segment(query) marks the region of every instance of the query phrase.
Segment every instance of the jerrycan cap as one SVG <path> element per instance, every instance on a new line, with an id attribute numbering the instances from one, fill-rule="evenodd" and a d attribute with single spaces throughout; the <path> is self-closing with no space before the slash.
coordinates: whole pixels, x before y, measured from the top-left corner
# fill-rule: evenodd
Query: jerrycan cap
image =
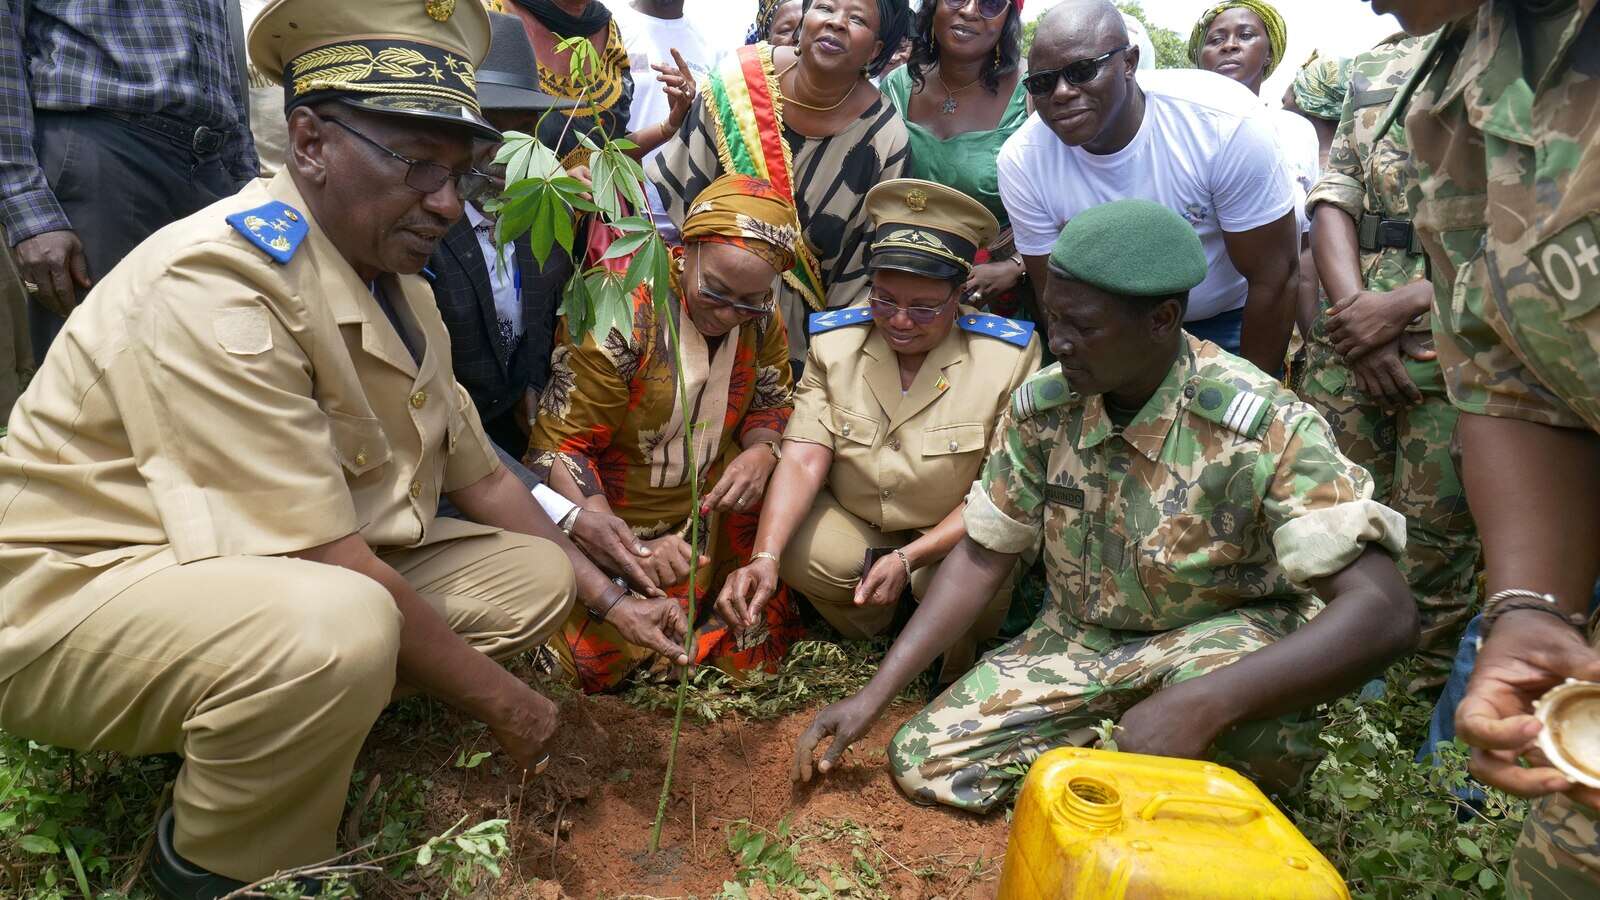
<path id="1" fill-rule="evenodd" d="M 1542 695 L 1534 704 L 1534 714 L 1543 726 L 1537 738 L 1538 745 L 1553 765 L 1574 782 L 1592 788 L 1600 789 L 1600 683 L 1569 679 Z"/>

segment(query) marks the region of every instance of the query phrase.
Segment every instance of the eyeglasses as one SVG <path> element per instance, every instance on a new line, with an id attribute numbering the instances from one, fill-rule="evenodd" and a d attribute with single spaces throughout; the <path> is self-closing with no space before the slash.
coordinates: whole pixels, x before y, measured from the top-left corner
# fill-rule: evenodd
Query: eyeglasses
<path id="1" fill-rule="evenodd" d="M 1037 97 L 1047 96 L 1053 92 L 1060 80 L 1064 78 L 1069 85 L 1080 86 L 1094 80 L 1100 73 L 1105 63 L 1117 54 L 1131 49 L 1131 45 L 1124 45 L 1094 58 L 1079 60 L 1056 69 L 1043 71 L 1028 75 L 1024 80 L 1025 87 L 1029 93 Z"/>
<path id="2" fill-rule="evenodd" d="M 931 324 L 949 307 L 950 301 L 954 296 L 953 291 L 951 297 L 938 306 L 900 306 L 895 301 L 875 295 L 869 296 L 869 306 L 874 319 L 888 321 L 898 313 L 905 313 L 914 324 L 924 326 Z"/>
<path id="3" fill-rule="evenodd" d="M 407 171 L 403 181 L 407 186 L 423 194 L 431 194 L 439 190 L 449 181 L 454 181 L 458 193 L 462 192 L 461 179 L 469 177 L 490 178 L 488 174 L 475 169 L 457 172 L 436 163 L 408 158 L 381 144 L 339 119 L 328 117 L 322 117 L 327 121 L 333 122 L 381 152 L 407 165 Z"/>
<path id="4" fill-rule="evenodd" d="M 703 281 L 703 250 L 697 250 L 696 271 L 696 290 L 699 295 L 710 300 L 713 304 L 727 308 L 744 315 L 758 317 L 770 315 L 776 309 L 776 300 L 769 290 L 766 302 L 761 306 L 753 306 L 742 304 L 720 294 L 706 290 Z"/>
<path id="5" fill-rule="evenodd" d="M 979 14 L 983 19 L 992 20 L 1006 13 L 1011 4 L 1011 0 L 977 0 L 977 9 Z M 945 0 L 945 6 L 953 12 L 958 12 L 967 6 L 970 0 Z"/>

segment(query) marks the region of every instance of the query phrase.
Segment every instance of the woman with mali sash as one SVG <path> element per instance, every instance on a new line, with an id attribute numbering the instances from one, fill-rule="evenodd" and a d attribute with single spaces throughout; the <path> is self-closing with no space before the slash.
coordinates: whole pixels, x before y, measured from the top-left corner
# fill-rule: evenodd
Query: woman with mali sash
<path id="1" fill-rule="evenodd" d="M 786 595 L 775 599 L 756 628 L 735 636 L 713 613 L 711 602 L 727 573 L 748 563 L 766 485 L 781 452 L 779 444 L 793 405 L 784 321 L 776 312 L 775 281 L 794 266 L 799 227 L 792 202 L 767 182 L 737 173 L 714 180 L 695 200 L 683 227 L 684 246 L 676 249 L 670 282 L 652 289 L 671 291 L 672 322 L 657 314 L 649 285 L 640 285 L 633 298 L 632 333 L 627 340 L 614 329 L 574 345 L 562 325 L 550 376 L 531 432 L 528 465 L 583 509 L 619 516 L 651 554 L 641 562 L 658 589 L 687 603 L 692 516 L 700 516 L 694 662 L 734 672 L 775 666 L 799 630 Z M 552 645 L 562 665 L 588 692 L 611 689 L 651 656 L 625 641 L 615 627 L 577 607 Z M 698 510 L 694 508 L 686 449 L 691 424 L 695 459 L 705 494 Z M 682 345 L 683 371 L 679 369 L 667 335 L 675 328 Z M 677 392 L 681 377 L 687 401 Z"/>
<path id="2" fill-rule="evenodd" d="M 789 327 L 789 358 L 797 373 L 806 354 L 806 316 L 808 312 L 863 303 L 869 290 L 865 261 L 871 236 L 865 210 L 865 194 L 880 181 L 901 177 L 909 165 L 908 134 L 897 111 L 869 80 L 883 69 L 907 32 L 910 16 L 906 0 L 810 0 L 805 4 L 799 47 L 773 47 L 764 43 L 743 47 L 707 79 L 683 126 L 646 169 L 673 223 L 683 223 L 693 199 L 716 178 L 731 171 L 760 178 L 794 199 L 803 237 L 796 262 L 775 287 L 780 310 Z"/>

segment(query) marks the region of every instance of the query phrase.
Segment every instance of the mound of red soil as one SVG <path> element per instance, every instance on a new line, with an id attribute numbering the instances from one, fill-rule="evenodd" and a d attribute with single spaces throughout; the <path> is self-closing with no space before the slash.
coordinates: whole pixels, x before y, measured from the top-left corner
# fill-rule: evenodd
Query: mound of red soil
<path id="1" fill-rule="evenodd" d="M 882 877 L 879 888 L 898 898 L 985 897 L 993 894 L 1009 831 L 1003 815 L 984 817 L 910 804 L 894 785 L 886 767 L 885 748 L 895 729 L 916 710 L 911 705 L 892 709 L 853 750 L 841 769 L 809 785 L 795 786 L 790 779 L 795 739 L 811 722 L 813 710 L 766 722 L 685 723 L 660 852 L 647 852 L 671 731 L 671 715 L 639 711 L 610 696 L 565 700 L 550 770 L 523 786 L 500 767 L 500 754 L 475 770 L 452 768 L 447 757 L 430 761 L 437 766 L 428 824 L 445 828 L 464 815 L 510 818 L 511 851 L 494 897 L 557 898 L 714 896 L 739 868 L 728 848 L 726 825 L 743 819 L 774 831 L 786 820 L 796 835 L 806 835 L 796 856 L 807 870 L 832 863 L 849 872 L 852 850 L 860 850 Z M 396 771 L 400 752 L 369 745 L 368 771 Z M 847 822 L 866 830 L 840 835 Z M 405 763 L 418 772 L 417 758 Z"/>

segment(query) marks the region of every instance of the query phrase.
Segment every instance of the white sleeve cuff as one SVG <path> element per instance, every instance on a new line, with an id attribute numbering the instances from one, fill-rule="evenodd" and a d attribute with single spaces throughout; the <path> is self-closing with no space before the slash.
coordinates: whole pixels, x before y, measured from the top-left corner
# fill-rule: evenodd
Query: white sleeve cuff
<path id="1" fill-rule="evenodd" d="M 963 519 L 968 536 L 985 548 L 998 553 L 1019 554 L 1029 551 L 1034 545 L 1039 535 L 1039 529 L 1010 518 L 995 505 L 984 489 L 981 481 L 975 481 L 969 491 L 963 513 Z"/>
<path id="2" fill-rule="evenodd" d="M 573 509 L 577 506 L 565 497 L 543 483 L 533 487 L 532 495 L 550 518 L 552 522 L 559 523 Z"/>
<path id="3" fill-rule="evenodd" d="M 1279 564 L 1288 578 L 1298 584 L 1334 575 L 1356 560 L 1368 543 L 1377 543 L 1397 557 L 1405 550 L 1406 526 L 1403 515 L 1374 500 L 1357 500 L 1311 511 L 1281 526 L 1272 537 Z"/>

